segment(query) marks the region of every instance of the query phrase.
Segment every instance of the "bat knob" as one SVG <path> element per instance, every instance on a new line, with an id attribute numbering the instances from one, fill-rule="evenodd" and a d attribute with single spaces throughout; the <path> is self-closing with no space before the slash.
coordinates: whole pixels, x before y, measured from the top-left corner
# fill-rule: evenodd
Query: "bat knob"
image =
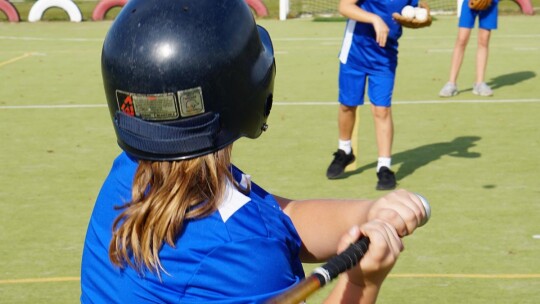
<path id="1" fill-rule="evenodd" d="M 431 208 L 426 198 L 421 195 L 417 193 L 415 193 L 416 195 L 421 201 L 423 205 L 426 215 L 422 220 L 419 226 L 422 226 L 426 224 L 430 218 L 431 216 Z"/>

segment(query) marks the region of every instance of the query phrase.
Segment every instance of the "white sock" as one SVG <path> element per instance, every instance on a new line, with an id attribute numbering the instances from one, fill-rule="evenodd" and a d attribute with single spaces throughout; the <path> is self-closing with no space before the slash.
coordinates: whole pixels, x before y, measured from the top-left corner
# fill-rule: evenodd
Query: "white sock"
<path id="1" fill-rule="evenodd" d="M 352 147 L 351 140 L 339 140 L 338 145 L 338 149 L 344 150 L 346 154 L 350 154 L 352 151 Z"/>
<path id="2" fill-rule="evenodd" d="M 390 169 L 391 165 L 391 158 L 389 157 L 379 157 L 378 160 L 377 168 L 377 172 L 379 172 L 380 168 L 384 166 Z"/>

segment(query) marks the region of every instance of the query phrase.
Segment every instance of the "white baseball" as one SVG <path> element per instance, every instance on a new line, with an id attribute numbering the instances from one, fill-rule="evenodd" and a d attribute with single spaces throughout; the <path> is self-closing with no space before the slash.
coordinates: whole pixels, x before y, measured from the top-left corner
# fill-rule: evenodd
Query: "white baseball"
<path id="1" fill-rule="evenodd" d="M 404 7 L 401 12 L 401 15 L 406 18 L 410 18 L 411 19 L 415 17 L 415 11 L 414 7 L 408 5 Z"/>
<path id="2" fill-rule="evenodd" d="M 426 9 L 418 7 L 414 9 L 414 14 L 415 14 L 414 18 L 421 22 L 426 21 L 428 18 L 428 13 Z"/>

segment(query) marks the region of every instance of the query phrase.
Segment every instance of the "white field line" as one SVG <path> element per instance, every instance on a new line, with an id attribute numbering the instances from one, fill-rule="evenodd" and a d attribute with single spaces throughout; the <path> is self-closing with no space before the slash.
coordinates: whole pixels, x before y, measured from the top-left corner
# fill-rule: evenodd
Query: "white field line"
<path id="1" fill-rule="evenodd" d="M 408 101 L 395 101 L 391 103 L 394 105 L 405 105 L 428 104 L 441 104 L 464 103 L 468 104 L 475 103 L 479 104 L 482 103 L 535 103 L 540 102 L 540 98 L 538 99 L 488 99 L 466 100 L 449 100 L 445 99 L 441 100 Z M 105 104 L 60 104 L 58 105 L 31 105 L 9 106 L 0 106 L 0 110 L 32 109 L 68 109 L 91 108 L 102 108 L 108 106 Z M 279 101 L 272 104 L 276 106 L 333 106 L 338 105 L 338 101 L 308 101 L 286 102 L 279 102 Z"/>
<path id="2" fill-rule="evenodd" d="M 540 48 L 536 47 L 514 47 L 513 49 L 516 51 L 536 51 L 540 50 Z"/>
<path id="3" fill-rule="evenodd" d="M 453 48 L 445 48 L 443 49 L 427 49 L 427 52 L 430 53 L 449 53 L 453 52 Z"/>

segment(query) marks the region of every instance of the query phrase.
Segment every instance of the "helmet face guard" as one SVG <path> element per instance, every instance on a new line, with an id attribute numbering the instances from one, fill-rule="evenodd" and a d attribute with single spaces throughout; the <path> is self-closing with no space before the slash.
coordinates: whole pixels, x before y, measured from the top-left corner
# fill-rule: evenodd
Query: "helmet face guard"
<path id="1" fill-rule="evenodd" d="M 251 11 L 244 0 L 129 0 L 113 23 L 105 39 L 102 51 L 102 73 L 107 101 L 120 148 L 137 158 L 152 160 L 176 160 L 192 158 L 214 152 L 227 146 L 240 137 L 257 138 L 266 128 L 266 122 L 271 109 L 275 71 L 275 64 L 272 43 L 268 32 L 256 24 Z"/>

